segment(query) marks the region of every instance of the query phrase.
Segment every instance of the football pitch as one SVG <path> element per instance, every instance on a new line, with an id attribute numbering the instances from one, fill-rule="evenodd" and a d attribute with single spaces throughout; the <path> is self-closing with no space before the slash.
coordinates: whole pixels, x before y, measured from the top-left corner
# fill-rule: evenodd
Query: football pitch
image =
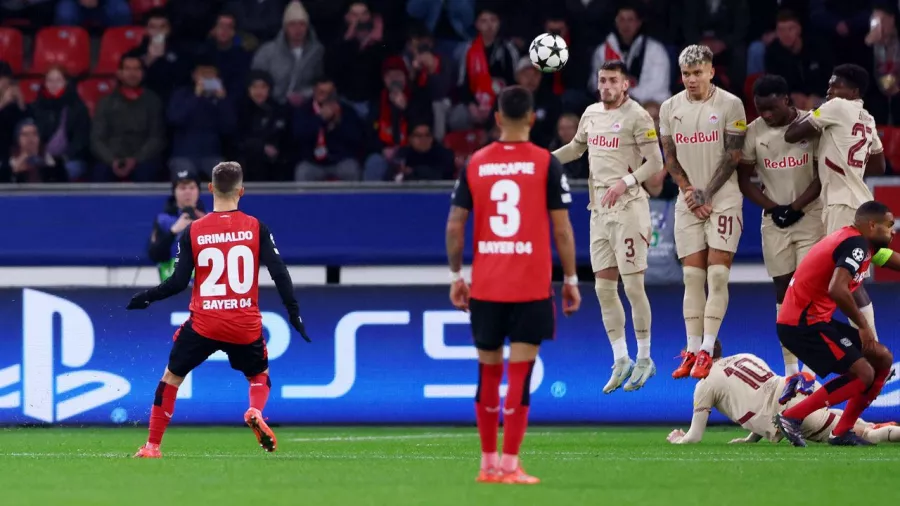
<path id="1" fill-rule="evenodd" d="M 526 439 L 522 458 L 525 469 L 544 480 L 539 486 L 518 486 L 474 483 L 480 454 L 475 428 L 275 428 L 279 441 L 278 453 L 266 455 L 247 428 L 174 428 L 165 435 L 162 460 L 141 460 L 129 458 L 147 436 L 144 428 L 73 429 L 17 428 L 0 429 L 0 505 L 132 506 L 169 504 L 194 505 L 488 505 L 542 506 L 601 505 L 817 504 L 884 504 L 897 499 L 896 471 L 900 466 L 900 445 L 883 444 L 873 448 L 836 448 L 816 443 L 805 449 L 767 443 L 729 446 L 728 441 L 745 434 L 737 429 L 711 428 L 700 445 L 674 446 L 664 440 L 671 428 L 532 428 Z"/>

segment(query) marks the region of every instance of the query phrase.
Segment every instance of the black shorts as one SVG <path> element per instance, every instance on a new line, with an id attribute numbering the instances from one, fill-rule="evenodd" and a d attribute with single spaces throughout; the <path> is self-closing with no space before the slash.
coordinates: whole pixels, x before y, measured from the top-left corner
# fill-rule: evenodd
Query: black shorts
<path id="1" fill-rule="evenodd" d="M 469 304 L 471 327 L 476 348 L 488 351 L 499 350 L 508 336 L 510 343 L 522 343 L 539 345 L 545 340 L 553 339 L 555 335 L 555 308 L 553 298 L 528 302 L 494 302 L 471 299 Z"/>
<path id="2" fill-rule="evenodd" d="M 249 377 L 262 373 L 268 369 L 268 357 L 266 343 L 262 336 L 250 344 L 238 344 L 219 341 L 207 338 L 199 334 L 192 328 L 190 319 L 175 333 L 175 341 L 171 350 L 168 365 L 169 371 L 182 378 L 209 358 L 209 356 L 218 351 L 223 351 L 228 357 L 231 367 Z"/>
<path id="3" fill-rule="evenodd" d="M 862 350 L 862 344 L 857 330 L 849 325 L 840 321 L 832 320 L 831 321 L 797 326 L 777 324 L 777 332 L 782 345 L 793 353 L 801 361 L 823 378 L 832 373 L 841 374 L 848 372 L 851 365 L 858 360 L 864 357 Z"/>

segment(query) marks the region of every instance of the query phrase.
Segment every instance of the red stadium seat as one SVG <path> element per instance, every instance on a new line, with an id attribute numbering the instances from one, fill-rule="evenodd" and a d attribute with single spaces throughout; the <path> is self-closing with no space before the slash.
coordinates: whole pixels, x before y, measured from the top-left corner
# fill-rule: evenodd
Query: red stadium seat
<path id="1" fill-rule="evenodd" d="M 745 102 L 745 106 L 747 114 L 747 122 L 750 122 L 758 117 L 758 113 L 756 110 L 754 101 L 752 100 L 753 94 L 753 87 L 757 79 L 763 75 L 763 73 L 755 73 L 747 77 L 745 81 L 743 90 L 744 96 L 749 98 Z"/>
<path id="2" fill-rule="evenodd" d="M 37 74 L 44 74 L 53 65 L 62 65 L 69 76 L 77 76 L 86 73 L 90 66 L 90 37 L 85 29 L 77 27 L 53 27 L 41 29 L 37 34 L 35 41 L 33 61 L 31 72 Z"/>
<path id="3" fill-rule="evenodd" d="M 30 104 L 37 99 L 43 84 L 44 79 L 40 76 L 35 78 L 28 78 L 20 79 L 18 82 L 19 87 L 25 102 Z"/>
<path id="4" fill-rule="evenodd" d="M 116 73 L 121 56 L 140 44 L 144 35 L 144 27 L 135 26 L 133 27 L 120 27 L 110 28 L 105 31 L 101 39 L 99 59 L 93 74 L 111 75 Z"/>
<path id="5" fill-rule="evenodd" d="M 23 37 L 20 31 L 14 28 L 0 28 L 0 60 L 9 64 L 15 74 L 21 74 L 23 66 Z"/>
<path id="6" fill-rule="evenodd" d="M 457 172 L 464 166 L 468 158 L 485 144 L 487 136 L 485 130 L 473 130 L 449 132 L 444 136 L 444 145 L 454 153 Z"/>
<path id="7" fill-rule="evenodd" d="M 97 104 L 101 98 L 113 92 L 116 82 L 114 78 L 96 77 L 91 77 L 78 83 L 77 90 L 79 95 L 84 102 L 92 117 Z"/>
<path id="8" fill-rule="evenodd" d="M 143 24 L 143 16 L 149 11 L 155 8 L 164 7 L 168 0 L 130 0 L 130 4 L 133 18 L 136 23 Z"/>
<path id="9" fill-rule="evenodd" d="M 885 158 L 896 173 L 900 169 L 900 128 L 882 125 L 878 125 L 877 129 L 883 145 Z"/>

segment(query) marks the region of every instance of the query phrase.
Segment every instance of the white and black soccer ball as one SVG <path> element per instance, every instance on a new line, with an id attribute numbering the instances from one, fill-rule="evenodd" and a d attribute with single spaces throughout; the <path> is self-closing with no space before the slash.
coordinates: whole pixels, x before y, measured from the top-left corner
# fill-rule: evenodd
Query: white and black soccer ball
<path id="1" fill-rule="evenodd" d="M 559 71 L 566 65 L 569 55 L 568 47 L 564 39 L 557 35 L 547 33 L 543 33 L 535 38 L 530 45 L 529 54 L 532 63 L 540 72 L 550 73 Z"/>

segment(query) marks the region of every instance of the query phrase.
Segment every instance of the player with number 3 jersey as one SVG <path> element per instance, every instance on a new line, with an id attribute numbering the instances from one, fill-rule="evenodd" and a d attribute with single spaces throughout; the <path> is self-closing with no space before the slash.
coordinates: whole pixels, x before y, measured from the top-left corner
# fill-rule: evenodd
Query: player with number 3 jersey
<path id="1" fill-rule="evenodd" d="M 292 326 L 309 342 L 301 319 L 290 275 L 275 246 L 273 237 L 265 225 L 255 218 L 239 211 L 237 204 L 244 191 L 241 166 L 233 162 L 222 162 L 213 169 L 210 190 L 214 196 L 214 211 L 190 224 L 181 236 L 173 275 L 160 285 L 135 295 L 126 309 L 145 309 L 152 303 L 178 294 L 187 287 L 196 267 L 196 273 L 190 305 L 191 316 L 176 332 L 166 371 L 157 388 L 151 413 L 148 442 L 139 449 L 135 458 L 159 458 L 161 440 L 173 413 L 178 388 L 190 372 L 217 351 L 223 351 L 228 357 L 231 367 L 243 373 L 250 383 L 250 407 L 244 415 L 245 423 L 253 429 L 259 443 L 267 452 L 275 451 L 277 442 L 274 434 L 263 419 L 262 411 L 267 401 L 271 385 L 269 377 L 268 358 L 258 303 L 258 279 L 260 264 L 266 265 L 288 312 Z"/>
<path id="2" fill-rule="evenodd" d="M 473 337 L 479 360 L 479 379 L 475 399 L 477 425 L 481 439 L 482 461 L 477 481 L 487 483 L 534 484 L 540 480 L 523 472 L 519 462 L 519 449 L 526 433 L 530 400 L 530 380 L 541 342 L 555 337 L 555 319 L 552 288 L 551 222 L 565 277 L 563 288 L 563 311 L 567 316 L 577 310 L 579 305 L 573 233 L 567 210 L 571 196 L 561 165 L 549 152 L 528 142 L 530 130 L 535 118 L 533 98 L 530 92 L 517 85 L 504 90 L 498 98 L 499 112 L 494 116 L 502 131 L 500 140 L 476 152 L 460 175 L 454 190 L 445 236 L 452 280 L 450 298 L 454 306 L 470 313 Z M 461 274 L 466 222 L 470 213 L 474 214 L 474 252 L 471 293 Z M 503 376 L 503 345 L 508 337 L 510 342 L 508 373 L 508 393 L 503 407 L 504 427 L 502 456 L 496 451 L 501 407 L 500 386 Z"/>

